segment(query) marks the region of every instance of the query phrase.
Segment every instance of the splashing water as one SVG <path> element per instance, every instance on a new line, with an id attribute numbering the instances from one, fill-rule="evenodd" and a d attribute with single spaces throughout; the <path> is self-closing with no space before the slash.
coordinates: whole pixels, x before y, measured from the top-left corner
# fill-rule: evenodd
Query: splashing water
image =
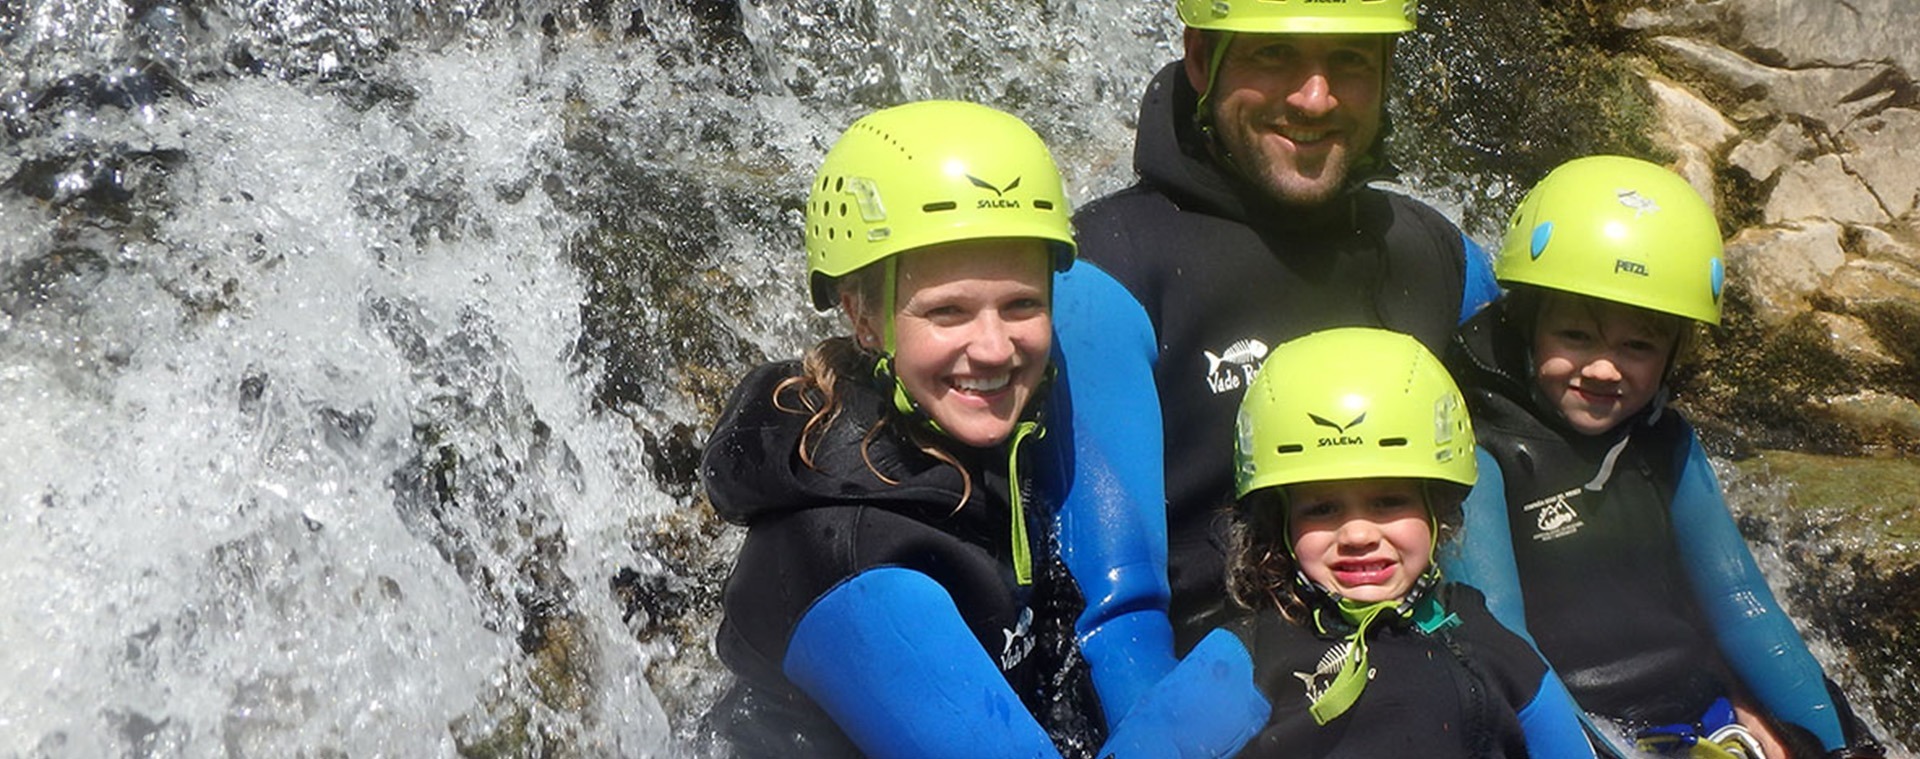
<path id="1" fill-rule="evenodd" d="M 688 721 L 725 679 L 707 651 L 713 600 L 737 533 L 715 527 L 698 500 L 690 462 L 720 397 L 747 365 L 793 355 L 830 325 L 802 307 L 798 211 L 809 175 L 841 126 L 872 108 L 929 96 L 979 100 L 1022 114 L 1049 140 L 1080 203 L 1127 182 L 1134 103 L 1148 76 L 1177 53 L 1172 7 L 1126 2 L 948 3 L 808 0 L 777 5 L 696 0 L 223 0 L 30 0 L 0 5 L 0 356 L 0 756 L 340 755 L 694 755 L 703 751 Z"/>

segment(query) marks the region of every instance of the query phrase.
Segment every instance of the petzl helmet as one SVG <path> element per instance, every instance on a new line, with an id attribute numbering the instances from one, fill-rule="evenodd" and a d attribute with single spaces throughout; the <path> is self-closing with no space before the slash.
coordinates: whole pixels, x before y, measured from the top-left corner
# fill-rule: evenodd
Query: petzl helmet
<path id="1" fill-rule="evenodd" d="M 811 188 L 806 206 L 804 234 L 812 299 L 819 310 L 831 309 L 837 300 L 832 280 L 904 251 L 940 243 L 987 238 L 1039 238 L 1049 242 L 1056 271 L 1071 265 L 1075 248 L 1071 233 L 1070 212 L 1058 170 L 1041 138 L 1019 118 L 984 106 L 956 101 L 923 101 L 880 110 L 855 121 L 829 151 Z"/>
<path id="2" fill-rule="evenodd" d="M 1682 177 L 1654 163 L 1618 156 L 1594 156 L 1572 160 L 1553 170 L 1529 192 L 1511 218 L 1495 267 L 1496 278 L 1505 285 L 1523 284 L 1584 295 L 1718 325 L 1725 277 L 1720 229 L 1710 207 Z"/>
<path id="3" fill-rule="evenodd" d="M 1411 31 L 1415 28 L 1418 0 L 1189 0 L 1178 0 L 1178 14 L 1186 26 L 1199 29 L 1244 33 L 1366 34 L 1397 34 Z"/>
<path id="4" fill-rule="evenodd" d="M 1243 398 L 1236 422 L 1235 481 L 1237 498 L 1264 488 L 1315 481 L 1372 478 L 1428 478 L 1471 488 L 1476 478 L 1474 439 L 1462 395 L 1438 360 L 1411 336 L 1380 329 L 1349 327 L 1321 331 L 1282 344 L 1269 355 Z"/>

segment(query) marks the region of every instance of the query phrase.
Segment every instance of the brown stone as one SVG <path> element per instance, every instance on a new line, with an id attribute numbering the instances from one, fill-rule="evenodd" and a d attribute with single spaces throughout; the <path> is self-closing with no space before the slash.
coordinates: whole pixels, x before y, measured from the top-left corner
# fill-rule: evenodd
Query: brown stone
<path id="1" fill-rule="evenodd" d="M 1897 263 L 1875 260 L 1854 260 L 1845 264 L 1833 272 L 1823 289 L 1828 296 L 1841 303 L 1849 312 L 1858 311 L 1867 306 L 1888 302 L 1909 303 L 1920 303 L 1920 275 L 1912 269 Z"/>
<path id="2" fill-rule="evenodd" d="M 1851 316 L 1826 312 L 1814 312 L 1813 317 L 1824 330 L 1830 340 L 1830 348 L 1834 354 L 1856 365 L 1867 367 L 1880 367 L 1893 366 L 1899 363 L 1872 334 L 1869 325 Z"/>
<path id="3" fill-rule="evenodd" d="M 1869 389 L 1848 395 L 1818 399 L 1813 402 L 1813 410 L 1834 422 L 1854 430 L 1867 439 L 1896 444 L 1920 441 L 1920 404 L 1910 399 Z"/>
<path id="4" fill-rule="evenodd" d="M 1730 151 L 1728 158 L 1729 164 L 1742 170 L 1754 179 L 1763 182 L 1769 180 L 1784 166 L 1811 152 L 1814 146 L 1797 124 L 1784 120 L 1778 124 L 1761 140 L 1741 142 Z"/>
<path id="5" fill-rule="evenodd" d="M 1819 222 L 1802 225 L 1745 229 L 1727 242 L 1725 252 L 1729 271 L 1737 284 L 1745 289 L 1752 304 L 1755 317 L 1764 324 L 1775 328 L 1808 309 L 1809 296 L 1820 290 L 1829 276 L 1847 261 L 1841 246 L 1841 228 L 1836 224 Z"/>

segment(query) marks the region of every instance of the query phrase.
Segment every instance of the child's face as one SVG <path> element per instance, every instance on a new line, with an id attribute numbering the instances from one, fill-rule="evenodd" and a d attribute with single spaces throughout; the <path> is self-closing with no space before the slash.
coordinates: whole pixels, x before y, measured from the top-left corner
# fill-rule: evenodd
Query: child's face
<path id="1" fill-rule="evenodd" d="M 1578 431 L 1589 436 L 1604 433 L 1650 404 L 1659 387 L 1681 325 L 1674 319 L 1625 305 L 1577 296 L 1555 294 L 1543 300 L 1534 334 L 1535 379 L 1539 389 L 1560 415 Z"/>
<path id="2" fill-rule="evenodd" d="M 1362 479 L 1313 482 L 1287 486 L 1289 535 L 1298 565 L 1309 579 L 1343 598 L 1365 603 L 1402 599 L 1431 563 L 1432 532 L 1421 486 L 1413 479 Z"/>

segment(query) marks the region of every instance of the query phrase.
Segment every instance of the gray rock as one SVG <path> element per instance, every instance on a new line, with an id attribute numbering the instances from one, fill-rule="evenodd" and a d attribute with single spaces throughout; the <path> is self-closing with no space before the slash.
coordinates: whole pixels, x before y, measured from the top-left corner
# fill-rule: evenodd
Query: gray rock
<path id="1" fill-rule="evenodd" d="M 1874 195 L 1860 180 L 1848 172 L 1840 157 L 1829 154 L 1819 156 L 1810 163 L 1795 163 L 1785 167 L 1763 210 L 1763 217 L 1769 224 L 1816 217 L 1845 223 L 1882 224 L 1891 220 Z"/>
<path id="2" fill-rule="evenodd" d="M 1895 92 L 1885 85 L 1887 66 L 1876 64 L 1800 69 L 1784 69 L 1764 65 L 1718 45 L 1689 38 L 1667 36 L 1654 39 L 1653 44 L 1679 66 L 1754 101 L 1759 108 L 1740 109 L 1740 114 L 1790 115 L 1838 129 L 1850 123 L 1861 114 L 1883 105 Z"/>
<path id="3" fill-rule="evenodd" d="M 1850 125 L 1839 137 L 1852 145 L 1852 151 L 1842 157 L 1847 169 L 1862 180 L 1889 214 L 1896 217 L 1904 216 L 1920 205 L 1920 111 L 1902 108 L 1887 110 Z"/>
<path id="4" fill-rule="evenodd" d="M 1770 180 L 1784 166 L 1812 150 L 1814 146 L 1798 125 L 1790 121 L 1781 121 L 1762 140 L 1741 142 L 1730 151 L 1727 161 L 1731 165 L 1741 169 L 1754 179 L 1763 182 Z"/>
<path id="5" fill-rule="evenodd" d="M 1843 66 L 1866 62 L 1890 62 L 1911 77 L 1920 76 L 1920 32 L 1916 32 L 1913 0 L 1722 0 L 1734 33 L 1741 41 L 1779 56 L 1786 67 L 1797 68 L 1820 65 Z"/>
<path id="6" fill-rule="evenodd" d="M 1778 327 L 1809 308 L 1809 298 L 1824 286 L 1828 278 L 1847 261 L 1841 245 L 1841 227 L 1830 222 L 1814 222 L 1803 225 L 1746 229 L 1726 243 L 1725 255 L 1734 283 L 1747 291 L 1756 319 L 1770 327 Z"/>

